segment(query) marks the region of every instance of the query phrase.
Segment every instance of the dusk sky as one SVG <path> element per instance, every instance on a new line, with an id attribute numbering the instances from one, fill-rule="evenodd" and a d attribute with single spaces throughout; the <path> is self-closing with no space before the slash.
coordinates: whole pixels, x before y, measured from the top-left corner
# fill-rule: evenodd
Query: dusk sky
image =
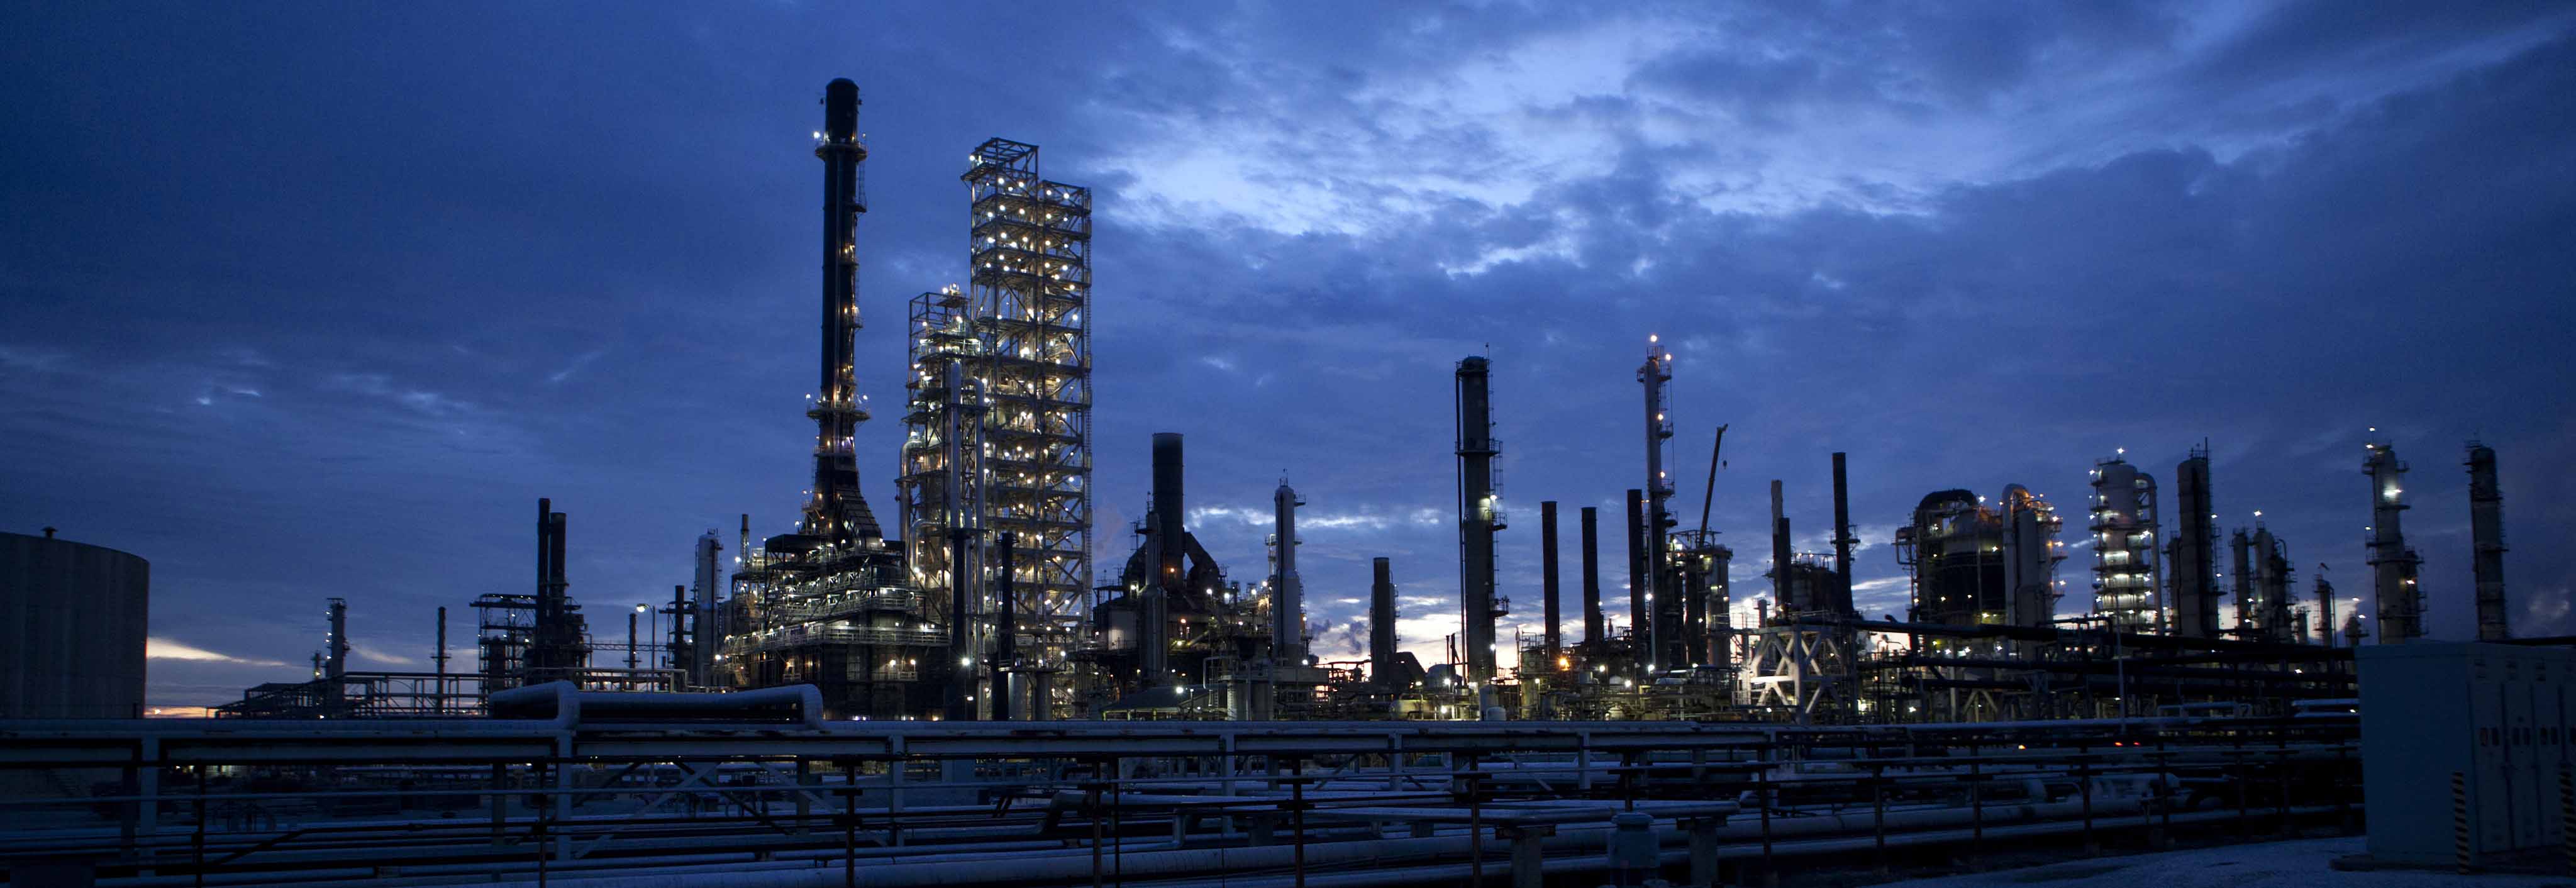
<path id="1" fill-rule="evenodd" d="M 2086 471 L 2118 448 L 2161 481 L 2205 438 L 2222 528 L 2263 520 L 2288 542 L 2302 597 L 2320 570 L 2345 595 L 2366 594 L 2364 442 L 2375 425 L 2413 467 L 2406 490 L 2434 637 L 2473 634 L 2464 440 L 2499 451 L 2515 632 L 2568 635 L 2576 479 L 2576 8 L 2527 3 L 2060 4 L 1036 4 L 954 12 L 942 4 L 9 4 L 0 18 L 16 49 L 0 57 L 0 528 L 126 549 L 152 562 L 153 704 L 221 703 L 252 682 L 301 678 L 331 595 L 350 599 L 356 670 L 428 669 L 434 608 L 445 604 L 464 670 L 474 595 L 533 590 L 534 499 L 569 513 L 571 590 L 609 642 L 622 612 L 687 580 L 693 538 L 748 511 L 759 534 L 789 530 L 810 472 L 822 166 L 810 152 L 827 80 L 857 81 L 867 142 L 858 377 L 880 417 L 858 431 L 866 497 L 892 525 L 906 300 L 965 277 L 965 152 L 992 135 L 1041 145 L 1045 175 L 1095 189 L 1096 548 L 1104 582 L 1125 559 L 1145 504 L 1149 434 L 1187 434 L 1193 530 L 1237 580 L 1260 579 L 1271 490 L 1283 475 L 1308 497 L 1301 564 L 1322 654 L 1352 655 L 1372 555 L 1393 558 L 1407 646 L 1430 654 L 1458 619 L 1450 376 L 1459 357 L 1491 355 L 1505 504 L 1502 577 L 1518 625 L 1537 626 L 1538 501 L 1563 501 L 1568 614 L 1577 629 L 1574 509 L 1603 507 L 1605 597 L 1625 624 L 1621 491 L 1643 484 L 1638 367 L 1652 333 L 1674 349 L 1676 508 L 1695 527 L 1711 430 L 1730 424 L 1711 522 L 1734 548 L 1738 607 L 1765 591 L 1767 481 L 1784 478 L 1801 552 L 1828 549 L 1828 453 L 1850 452 L 1862 610 L 1903 615 L 1906 581 L 1887 543 L 1924 493 L 2025 484 L 2068 517 L 2065 612 L 2087 609 Z"/>

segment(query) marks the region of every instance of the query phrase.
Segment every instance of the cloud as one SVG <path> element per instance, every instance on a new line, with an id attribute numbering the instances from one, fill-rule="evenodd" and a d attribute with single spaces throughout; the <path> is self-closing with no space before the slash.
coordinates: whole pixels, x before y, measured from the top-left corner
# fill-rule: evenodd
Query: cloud
<path id="1" fill-rule="evenodd" d="M 351 642 L 350 649 L 352 657 L 358 660 L 391 665 L 419 665 L 423 659 L 395 654 L 367 645 Z"/>
<path id="2" fill-rule="evenodd" d="M 196 647 L 167 638 L 151 637 L 147 639 L 146 656 L 151 659 L 261 666 L 285 666 L 281 661 L 235 656 Z"/>

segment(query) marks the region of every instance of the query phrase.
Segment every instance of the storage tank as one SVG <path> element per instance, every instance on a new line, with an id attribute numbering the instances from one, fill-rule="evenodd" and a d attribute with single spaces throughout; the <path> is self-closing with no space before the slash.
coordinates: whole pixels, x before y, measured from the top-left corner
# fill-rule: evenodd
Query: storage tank
<path id="1" fill-rule="evenodd" d="M 0 626 L 0 718 L 138 718 L 143 715 L 149 567 L 143 558 L 116 550 L 54 538 L 49 528 L 43 537 L 0 532 Z"/>

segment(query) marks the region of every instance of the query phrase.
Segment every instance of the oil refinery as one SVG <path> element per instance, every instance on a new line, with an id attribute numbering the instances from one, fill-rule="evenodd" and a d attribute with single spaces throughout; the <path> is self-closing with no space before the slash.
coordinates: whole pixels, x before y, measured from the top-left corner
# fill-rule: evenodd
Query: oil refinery
<path id="1" fill-rule="evenodd" d="M 2156 456 L 2119 451 L 2063 474 L 2087 473 L 2080 509 L 2018 483 L 1981 491 L 1930 478 L 1910 512 L 1854 516 L 1849 474 L 1896 471 L 1819 448 L 1808 476 L 1769 479 L 1769 521 L 1756 532 L 1712 521 L 1729 427 L 1724 416 L 1678 417 L 1670 343 L 1642 330 L 1633 413 L 1593 457 L 1619 465 L 1618 489 L 1563 492 L 1515 515 L 1499 493 L 1515 362 L 1483 353 L 1413 367 L 1451 391 L 1457 631 L 1435 663 L 1403 648 L 1393 556 L 1374 557 L 1370 589 L 1313 589 L 1299 570 L 1301 494 L 1289 465 L 1265 505 L 1266 552 L 1231 563 L 1198 536 L 1184 433 L 1095 441 L 1093 412 L 1150 409 L 1094 397 L 1092 189 L 1047 178 L 1038 145 L 994 137 L 966 149 L 963 283 L 922 280 L 899 330 L 862 325 L 859 270 L 868 205 L 858 85 L 828 84 L 812 155 L 822 163 L 821 337 L 804 413 L 814 438 L 754 445 L 812 455 L 811 471 L 741 500 L 802 498 L 793 532 L 757 537 L 751 509 L 710 517 L 664 603 L 604 611 L 580 602 L 573 515 L 537 499 L 532 584 L 459 601 L 475 663 L 450 665 L 445 607 L 431 670 L 355 669 L 346 595 L 319 603 L 329 635 L 306 680 L 257 684 L 203 720 L 27 719 L 0 724 L 8 806 L 0 853 L 27 886 L 73 870 L 100 885 L 1034 885 L 1775 884 L 1976 871 L 1981 861 L 2350 831 L 2385 800 L 2432 809 L 2474 796 L 2527 814 L 2482 849 L 2530 849 L 2573 827 L 2520 785 L 2562 786 L 2566 646 L 2511 638 L 2497 451 L 2468 445 L 2475 585 L 2433 582 L 2403 531 L 2408 467 L 2385 437 L 2364 441 L 2350 495 L 2372 575 L 2367 606 L 2297 574 L 2329 541 L 2289 540 L 2261 520 L 2223 528 L 2207 443 Z M 2524 697 L 2462 719 L 2506 725 L 2520 771 L 2462 769 L 2448 787 L 2415 787 L 2361 737 L 2457 669 L 2508 671 Z M 1884 548 L 1905 571 L 1902 611 L 1869 615 L 1855 602 L 1855 553 Z M 1366 600 L 1365 655 L 1334 660 L 1308 604 L 1328 595 Z M 2424 644 L 2427 609 L 2473 606 L 2481 645 Z M 903 374 L 899 422 L 878 422 L 860 389 L 869 367 Z M 1096 463 L 1144 458 L 1148 490 L 1098 491 Z M 1099 527 L 1095 500 L 1142 496 L 1148 505 L 1130 527 Z M 1786 489 L 1831 489 L 1829 514 L 1790 514 Z M 1607 573 L 1599 505 L 1625 502 L 1613 525 Z"/>

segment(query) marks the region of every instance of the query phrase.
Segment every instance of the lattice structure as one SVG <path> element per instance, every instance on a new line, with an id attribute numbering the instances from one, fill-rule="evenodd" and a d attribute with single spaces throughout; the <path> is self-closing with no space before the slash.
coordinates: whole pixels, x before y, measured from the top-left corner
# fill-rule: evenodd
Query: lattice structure
<path id="1" fill-rule="evenodd" d="M 903 488 L 913 584 L 939 599 L 929 609 L 943 619 L 962 610 L 974 627 L 976 649 L 990 650 L 988 607 L 978 602 L 951 602 L 952 529 L 970 530 L 968 587 L 984 598 L 994 586 L 984 553 L 1000 531 L 1019 535 L 1013 588 L 1021 662 L 1004 666 L 1040 675 L 1062 667 L 1075 639 L 1085 598 L 1092 585 L 1091 512 L 1090 343 L 1085 315 L 1089 299 L 1090 191 L 1040 177 L 1038 146 L 995 138 L 974 149 L 965 175 L 972 209 L 969 287 L 926 295 L 914 301 Z M 1042 713 L 1061 714 L 1070 710 L 1067 687 L 1039 680 L 1032 685 Z"/>

